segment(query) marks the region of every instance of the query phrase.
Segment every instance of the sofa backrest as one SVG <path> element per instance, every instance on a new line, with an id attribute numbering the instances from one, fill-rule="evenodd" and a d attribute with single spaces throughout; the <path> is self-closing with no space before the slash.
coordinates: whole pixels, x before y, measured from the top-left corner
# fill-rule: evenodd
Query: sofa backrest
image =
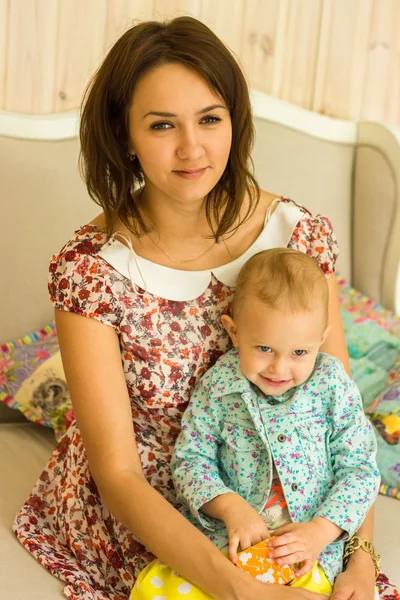
<path id="1" fill-rule="evenodd" d="M 257 177 L 262 187 L 279 195 L 288 196 L 313 211 L 328 215 L 333 222 L 341 250 L 338 267 L 344 276 L 377 301 L 385 300 L 386 307 L 393 307 L 396 270 L 400 253 L 400 215 L 398 193 L 400 186 L 400 146 L 392 134 L 380 126 L 357 128 L 356 124 L 323 117 L 284 103 L 254 91 L 256 139 L 253 155 Z M 2 292 L 0 296 L 0 343 L 15 339 L 42 327 L 54 317 L 47 293 L 47 272 L 51 254 L 58 252 L 76 229 L 101 211 L 89 197 L 78 172 L 77 115 L 34 118 L 22 117 L 7 119 L 7 115 L 0 114 L 0 215 L 1 229 L 0 244 Z M 356 146 L 360 130 L 364 136 L 361 144 Z"/>
<path id="2" fill-rule="evenodd" d="M 0 343 L 16 339 L 42 327 L 53 319 L 53 310 L 48 297 L 47 286 L 48 266 L 53 253 L 57 253 L 77 228 L 91 219 L 101 211 L 90 199 L 78 174 L 77 166 L 78 154 L 78 138 L 55 141 L 30 140 L 0 137 L 0 218 L 1 222 L 0 253 L 1 258 L 0 279 L 2 286 L 0 297 Z"/>
<path id="3" fill-rule="evenodd" d="M 400 312 L 400 133 L 379 123 L 359 123 L 337 120 L 310 112 L 255 91 L 253 96 L 256 130 L 256 142 L 253 154 L 257 177 L 262 187 L 278 194 L 289 196 L 315 213 L 319 212 L 330 217 L 339 242 L 340 254 L 337 265 L 338 270 L 353 286 L 387 308 Z"/>

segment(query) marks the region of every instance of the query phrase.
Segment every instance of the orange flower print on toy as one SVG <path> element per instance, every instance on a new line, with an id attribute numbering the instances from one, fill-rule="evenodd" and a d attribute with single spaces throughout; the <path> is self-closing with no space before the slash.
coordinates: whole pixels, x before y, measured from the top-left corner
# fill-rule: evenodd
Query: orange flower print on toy
<path id="1" fill-rule="evenodd" d="M 285 585 L 294 580 L 295 576 L 293 568 L 289 565 L 279 566 L 273 560 L 268 558 L 269 552 L 269 548 L 265 540 L 242 551 L 238 555 L 238 559 L 237 566 L 259 580 L 266 583 L 279 584 Z"/>

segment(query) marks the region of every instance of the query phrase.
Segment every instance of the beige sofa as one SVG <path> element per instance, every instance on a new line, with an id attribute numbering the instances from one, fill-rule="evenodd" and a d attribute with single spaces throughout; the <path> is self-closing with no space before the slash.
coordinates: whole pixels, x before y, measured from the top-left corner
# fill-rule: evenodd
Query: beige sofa
<path id="1" fill-rule="evenodd" d="M 341 250 L 338 267 L 354 286 L 389 308 L 400 307 L 398 269 L 400 253 L 400 146 L 395 133 L 378 124 L 344 122 L 316 115 L 254 91 L 257 137 L 254 158 L 257 175 L 262 187 L 279 194 L 289 196 L 316 212 L 324 213 L 331 217 L 337 233 Z M 52 253 L 58 251 L 74 230 L 100 211 L 89 199 L 77 171 L 78 143 L 76 135 L 77 115 L 73 113 L 57 117 L 21 117 L 2 113 L 0 117 L 1 238 L 0 243 L 2 293 L 0 297 L 0 343 L 15 339 L 41 327 L 52 319 L 52 310 L 47 296 L 46 283 L 48 262 Z M 44 466 L 55 443 L 51 431 L 28 422 L 18 413 L 0 405 L 0 598 L 17 600 L 54 600 L 62 597 L 62 583 L 51 576 L 18 544 L 11 531 L 12 521 Z M 400 501 L 380 496 L 377 503 L 376 530 L 376 545 L 383 558 L 383 570 L 400 586 Z"/>

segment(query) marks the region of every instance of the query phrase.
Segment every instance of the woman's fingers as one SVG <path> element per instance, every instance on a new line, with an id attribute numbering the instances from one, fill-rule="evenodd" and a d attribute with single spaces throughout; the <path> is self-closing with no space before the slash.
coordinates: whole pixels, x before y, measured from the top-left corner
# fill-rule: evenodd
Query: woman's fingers
<path id="1" fill-rule="evenodd" d="M 229 543 L 228 554 L 229 558 L 233 564 L 236 564 L 238 560 L 237 551 L 239 544 L 239 537 L 237 536 L 232 536 L 234 537 L 230 538 Z"/>
<path id="2" fill-rule="evenodd" d="M 299 590 L 297 591 L 301 591 L 305 599 L 306 597 L 307 599 L 308 600 L 328 600 L 328 596 L 316 593 L 306 590 Z M 289 588 L 293 590 L 297 588 Z"/>
<path id="3" fill-rule="evenodd" d="M 312 600 L 328 600 L 327 596 L 301 589 L 275 584 L 267 584 L 263 583 L 264 589 L 266 591 L 260 590 L 257 595 L 258 600 L 305 600 L 303 599 Z M 248 596 L 248 598 L 253 598 L 253 596 Z"/>

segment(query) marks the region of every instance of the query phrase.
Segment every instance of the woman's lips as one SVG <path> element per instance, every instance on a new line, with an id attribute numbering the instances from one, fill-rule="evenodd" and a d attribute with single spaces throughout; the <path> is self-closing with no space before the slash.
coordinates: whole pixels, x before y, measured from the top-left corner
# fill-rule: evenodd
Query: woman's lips
<path id="1" fill-rule="evenodd" d="M 183 179 L 192 180 L 196 180 L 202 177 L 206 170 L 206 168 L 205 168 L 194 171 L 175 171 L 173 172 Z"/>

